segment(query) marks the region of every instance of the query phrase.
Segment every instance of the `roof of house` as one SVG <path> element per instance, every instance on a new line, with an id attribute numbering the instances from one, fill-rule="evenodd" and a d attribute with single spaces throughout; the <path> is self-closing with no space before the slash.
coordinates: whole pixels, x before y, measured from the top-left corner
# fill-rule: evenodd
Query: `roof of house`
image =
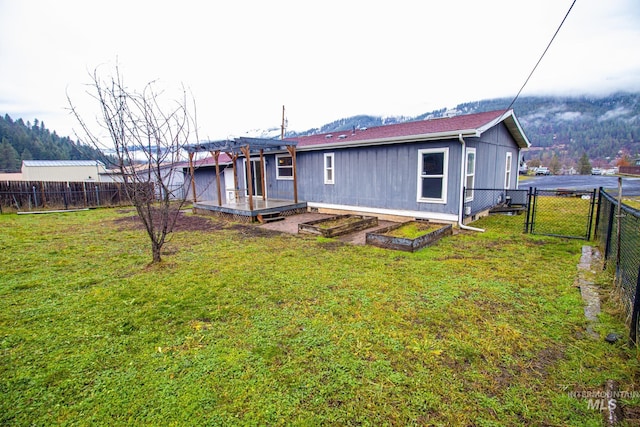
<path id="1" fill-rule="evenodd" d="M 295 138 L 298 142 L 297 149 L 301 150 L 307 147 L 317 146 L 321 148 L 328 146 L 343 146 L 366 145 L 408 142 L 422 140 L 435 140 L 456 138 L 460 135 L 464 137 L 479 137 L 484 132 L 503 121 L 519 147 L 527 148 L 530 144 L 512 110 L 500 110 L 473 114 L 442 118 L 415 121 L 396 124 L 337 132 L 320 134 Z"/>
<path id="2" fill-rule="evenodd" d="M 444 118 L 430 119 L 366 128 L 337 132 L 319 134 L 285 139 L 292 141 L 297 141 L 297 151 L 317 149 L 347 147 L 382 144 L 401 143 L 416 141 L 449 139 L 461 137 L 478 137 L 502 121 L 520 148 L 528 148 L 530 144 L 515 115 L 513 110 L 498 110 L 494 111 Z M 208 157 L 197 161 L 195 167 L 214 165 L 214 158 Z M 219 158 L 219 164 L 229 163 L 230 159 L 226 154 L 222 153 Z"/>
<path id="3" fill-rule="evenodd" d="M 59 167 L 82 166 L 94 166 L 99 165 L 104 166 L 104 164 L 97 160 L 23 160 L 23 166 L 34 167 Z"/>

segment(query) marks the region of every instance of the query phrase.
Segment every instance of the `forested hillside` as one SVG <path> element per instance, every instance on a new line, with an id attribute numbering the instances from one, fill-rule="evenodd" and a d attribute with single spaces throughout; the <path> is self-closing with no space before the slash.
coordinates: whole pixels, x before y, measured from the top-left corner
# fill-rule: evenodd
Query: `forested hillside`
<path id="1" fill-rule="evenodd" d="M 105 158 L 101 152 L 88 145 L 79 144 L 67 137 L 59 137 L 55 131 L 51 132 L 46 128 L 44 123 L 35 119 L 33 125 L 29 122 L 25 123 L 22 119 L 13 120 L 8 114 L 0 118 L 0 172 L 20 172 L 22 160 L 101 160 Z"/>
<path id="2" fill-rule="evenodd" d="M 537 159 L 546 165 L 554 155 L 565 165 L 575 165 L 584 152 L 596 164 L 606 164 L 615 162 L 616 157 L 634 158 L 640 155 L 640 94 L 619 93 L 603 97 L 520 97 L 513 107 L 519 120 L 532 145 L 532 149 L 525 154 L 525 159 Z M 416 117 L 396 117 L 386 118 L 362 115 L 338 120 L 320 128 L 307 131 L 300 135 L 348 130 L 354 127 L 369 127 L 392 123 L 442 117 L 453 114 L 465 114 L 504 109 L 510 104 L 511 99 L 501 98 L 460 104 L 453 109 L 444 108 L 422 114 Z"/>

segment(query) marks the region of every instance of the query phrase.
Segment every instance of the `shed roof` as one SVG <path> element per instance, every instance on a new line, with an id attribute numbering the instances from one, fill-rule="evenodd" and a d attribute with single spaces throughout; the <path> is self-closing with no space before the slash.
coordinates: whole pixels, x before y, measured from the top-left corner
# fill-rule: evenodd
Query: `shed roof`
<path id="1" fill-rule="evenodd" d="M 82 167 L 91 166 L 104 166 L 104 164 L 97 160 L 23 160 L 23 166 L 32 167 L 61 167 L 84 166 Z"/>
<path id="2" fill-rule="evenodd" d="M 415 121 L 389 125 L 313 135 L 295 138 L 298 142 L 297 146 L 299 150 L 318 148 L 318 149 L 330 146 L 334 147 L 396 143 L 408 142 L 422 140 L 435 140 L 457 138 L 460 134 L 464 137 L 479 137 L 483 133 L 497 124 L 503 122 L 520 148 L 528 148 L 530 144 L 512 110 L 499 110 L 487 112 L 450 117 Z"/>

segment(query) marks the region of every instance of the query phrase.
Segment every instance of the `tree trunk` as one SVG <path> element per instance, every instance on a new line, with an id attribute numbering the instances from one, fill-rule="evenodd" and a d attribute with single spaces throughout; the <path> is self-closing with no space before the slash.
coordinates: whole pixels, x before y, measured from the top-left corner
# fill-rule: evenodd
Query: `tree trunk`
<path id="1" fill-rule="evenodd" d="M 152 264 L 159 263 L 161 262 L 161 246 L 163 246 L 156 243 L 158 242 L 152 242 L 152 254 L 153 258 L 152 260 Z"/>

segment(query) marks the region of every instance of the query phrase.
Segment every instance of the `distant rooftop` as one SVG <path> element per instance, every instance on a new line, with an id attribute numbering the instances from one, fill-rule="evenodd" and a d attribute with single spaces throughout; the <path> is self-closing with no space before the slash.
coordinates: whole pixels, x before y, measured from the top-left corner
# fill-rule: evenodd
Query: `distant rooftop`
<path id="1" fill-rule="evenodd" d="M 30 167 L 58 167 L 81 166 L 96 166 L 96 165 L 105 167 L 103 163 L 97 160 L 23 160 L 23 165 Z"/>

